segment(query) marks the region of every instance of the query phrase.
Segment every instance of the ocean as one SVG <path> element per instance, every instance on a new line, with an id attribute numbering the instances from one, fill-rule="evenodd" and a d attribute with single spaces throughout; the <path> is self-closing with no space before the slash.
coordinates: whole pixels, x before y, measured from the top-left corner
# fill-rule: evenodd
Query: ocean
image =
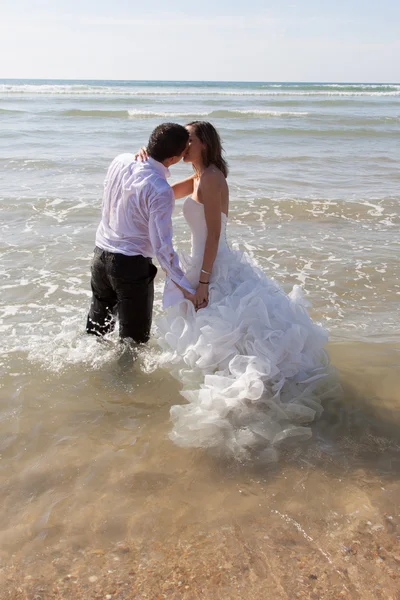
<path id="1" fill-rule="evenodd" d="M 60 597 L 177 598 L 254 598 L 335 597 L 387 599 L 398 587 L 398 534 L 400 387 L 400 232 L 400 84 L 0 80 L 0 208 L 1 212 L 0 385 L 1 516 L 0 527 L 1 585 L 13 599 L 24 593 L 50 594 L 58 585 Z M 154 344 L 143 350 L 135 363 L 127 364 L 114 335 L 104 343 L 85 336 L 84 325 L 90 299 L 90 265 L 100 213 L 103 180 L 109 163 L 118 154 L 145 146 L 152 128 L 164 120 L 184 124 L 196 119 L 212 121 L 220 133 L 229 165 L 230 211 L 228 240 L 244 250 L 287 290 L 300 283 L 312 305 L 311 316 L 330 330 L 328 351 L 342 381 L 344 399 L 326 408 L 310 442 L 287 452 L 277 465 L 238 465 L 219 460 L 203 451 L 178 449 L 168 440 L 170 405 L 181 402 L 179 382 L 156 366 Z M 174 216 L 175 246 L 188 252 L 190 239 L 178 200 Z M 171 169 L 171 182 L 191 174 L 190 165 L 180 164 Z M 155 319 L 161 312 L 162 276 L 156 279 Z M 263 595 L 267 578 L 270 596 Z"/>

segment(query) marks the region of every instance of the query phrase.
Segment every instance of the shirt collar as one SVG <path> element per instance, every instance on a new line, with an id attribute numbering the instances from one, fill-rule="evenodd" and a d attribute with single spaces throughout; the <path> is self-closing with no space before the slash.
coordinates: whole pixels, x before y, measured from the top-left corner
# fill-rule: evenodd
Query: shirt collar
<path id="1" fill-rule="evenodd" d="M 151 157 L 148 157 L 148 162 L 153 169 L 154 169 L 166 179 L 170 177 L 170 173 L 169 169 L 162 164 L 163 163 L 157 161 Z"/>

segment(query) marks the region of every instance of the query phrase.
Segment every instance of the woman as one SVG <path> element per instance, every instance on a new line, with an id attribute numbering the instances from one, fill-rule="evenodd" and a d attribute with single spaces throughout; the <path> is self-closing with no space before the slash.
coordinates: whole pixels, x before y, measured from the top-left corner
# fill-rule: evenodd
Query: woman
<path id="1" fill-rule="evenodd" d="M 188 279 L 196 290 L 195 306 L 183 297 L 171 281 L 166 286 L 163 306 L 169 306 L 167 313 L 157 324 L 157 338 L 163 350 L 162 362 L 171 366 L 174 373 L 188 389 L 181 392 L 188 404 L 172 406 L 170 414 L 174 424 L 170 439 L 182 446 L 210 447 L 244 459 L 256 453 L 269 461 L 277 458 L 277 447 L 286 439 L 301 440 L 311 438 L 311 429 L 305 425 L 322 413 L 321 399 L 331 393 L 328 382 L 328 360 L 323 348 L 327 341 L 327 334 L 320 326 L 313 324 L 306 311 L 300 289 L 297 285 L 289 296 L 257 267 L 245 253 L 229 249 L 226 237 L 229 203 L 229 193 L 226 179 L 228 172 L 218 133 L 210 123 L 196 121 L 186 125 L 190 135 L 189 146 L 183 161 L 193 163 L 194 175 L 172 186 L 177 199 L 187 195 L 182 211 L 192 231 L 192 253 L 183 265 Z"/>
<path id="2" fill-rule="evenodd" d="M 195 309 L 204 308 L 208 303 L 210 279 L 213 265 L 218 251 L 222 222 L 228 218 L 229 192 L 227 182 L 228 168 L 226 162 L 222 156 L 222 148 L 220 138 L 216 130 L 211 123 L 195 121 L 186 126 L 190 136 L 188 149 L 183 158 L 184 162 L 192 163 L 195 173 L 190 177 L 171 186 L 176 200 L 185 197 L 203 206 L 206 229 L 200 239 L 192 235 L 192 241 L 196 242 L 192 247 L 192 258 L 201 259 L 200 278 L 195 269 L 191 273 L 191 282 L 197 290 L 195 298 Z M 167 287 L 164 296 L 164 307 L 177 302 L 177 298 L 182 299 L 172 282 Z"/>

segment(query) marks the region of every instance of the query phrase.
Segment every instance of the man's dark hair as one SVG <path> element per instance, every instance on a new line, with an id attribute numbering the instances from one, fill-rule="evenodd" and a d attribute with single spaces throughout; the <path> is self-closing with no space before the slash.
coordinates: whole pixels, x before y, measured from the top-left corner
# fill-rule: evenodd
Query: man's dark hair
<path id="1" fill-rule="evenodd" d="M 183 126 L 173 123 L 162 123 L 154 129 L 150 136 L 147 151 L 150 157 L 157 161 L 161 162 L 169 158 L 182 154 L 185 148 L 189 138 L 189 133 Z"/>

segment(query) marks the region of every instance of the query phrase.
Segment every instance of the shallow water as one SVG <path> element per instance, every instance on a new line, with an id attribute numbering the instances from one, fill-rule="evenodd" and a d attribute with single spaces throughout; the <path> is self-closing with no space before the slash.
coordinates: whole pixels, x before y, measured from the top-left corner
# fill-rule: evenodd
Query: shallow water
<path id="1" fill-rule="evenodd" d="M 194 598 L 203 591 L 209 598 L 241 598 L 245 590 L 255 598 L 291 598 L 301 590 L 303 597 L 327 597 L 388 598 L 388 590 L 398 590 L 398 510 L 400 462 L 398 345 L 344 342 L 330 345 L 330 355 L 341 373 L 345 393 L 342 402 L 327 407 L 321 420 L 313 426 L 314 440 L 286 451 L 278 465 L 239 464 L 226 462 L 196 450 L 179 449 L 168 441 L 168 409 L 178 399 L 178 385 L 166 371 L 147 372 L 146 357 L 132 365 L 125 357 L 111 357 L 98 371 L 72 366 L 57 374 L 41 369 L 18 377 L 18 385 L 5 379 L 3 390 L 17 387 L 13 397 L 3 394 L 1 498 L 2 507 L 0 546 L 6 589 L 43 590 L 48 594 L 57 586 L 61 597 L 97 597 L 94 593 L 131 590 L 124 598 L 158 597 L 159 592 L 169 597 Z M 270 582 L 269 595 L 262 595 L 266 578 Z M 186 594 L 177 596 L 183 580 Z M 325 595 L 311 596 L 315 588 Z"/>
<path id="2" fill-rule="evenodd" d="M 400 97 L 398 88 L 310 87 L 275 88 L 171 85 L 116 88 L 110 82 L 102 87 L 13 84 L 12 90 L 0 88 L 0 138 L 0 178 L 2 185 L 0 388 L 0 558 L 0 598 L 187 598 L 381 598 L 399 598 L 399 456 L 400 442 L 399 305 L 400 285 L 398 253 L 399 238 L 398 143 Z M 223 135 L 231 166 L 231 206 L 229 239 L 247 250 L 267 272 L 288 288 L 300 282 L 313 306 L 312 315 L 331 330 L 330 355 L 345 391 L 342 400 L 326 405 L 322 418 L 313 425 L 313 440 L 285 451 L 277 465 L 230 463 L 202 451 L 177 448 L 169 440 L 169 407 L 181 401 L 178 383 L 166 371 L 155 369 L 153 344 L 135 361 L 120 348 L 114 336 L 103 343 L 82 333 L 89 297 L 89 266 L 98 219 L 104 170 L 115 153 L 141 145 L 144 136 L 166 113 L 195 114 L 219 112 L 213 119 Z M 178 247 L 188 250 L 188 232 L 178 206 L 174 223 Z M 130 118 L 107 113 L 133 110 L 132 97 L 145 113 Z M 160 313 L 162 279 L 157 280 L 156 314 Z M 173 179 L 187 173 L 187 167 L 177 166 Z"/>

